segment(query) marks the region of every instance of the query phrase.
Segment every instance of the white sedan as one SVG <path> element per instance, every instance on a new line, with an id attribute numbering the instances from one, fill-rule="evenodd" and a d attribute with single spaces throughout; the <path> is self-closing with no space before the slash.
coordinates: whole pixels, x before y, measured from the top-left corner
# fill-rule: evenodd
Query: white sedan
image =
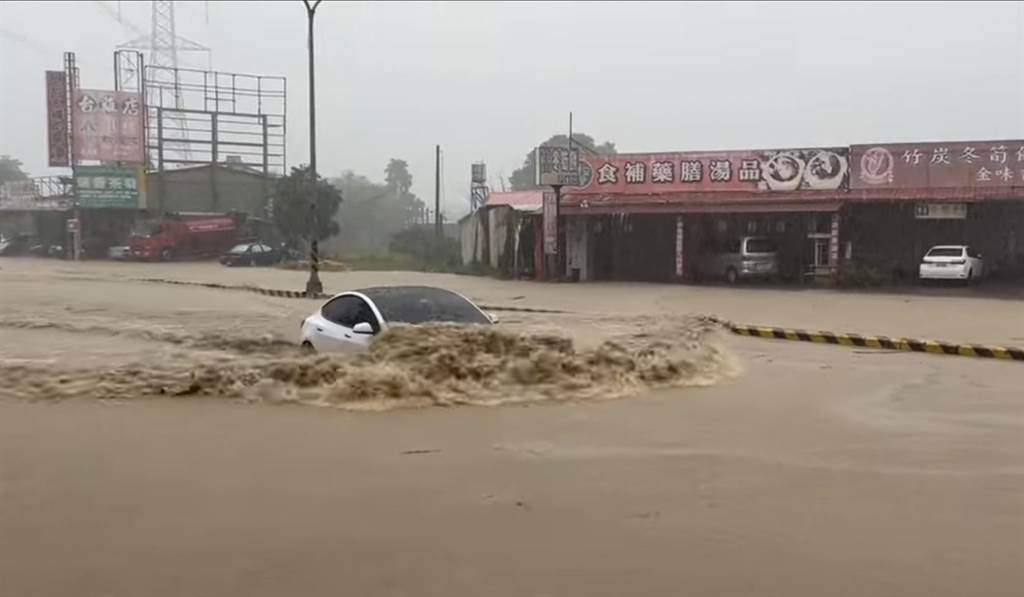
<path id="1" fill-rule="evenodd" d="M 961 245 L 945 245 L 932 247 L 925 255 L 919 268 L 919 279 L 924 280 L 952 280 L 961 281 L 968 284 L 972 281 L 980 279 L 984 273 L 984 264 L 979 253 L 969 246 Z"/>
<path id="2" fill-rule="evenodd" d="M 365 349 L 375 335 L 386 329 L 392 324 L 419 324 L 441 322 L 469 324 L 497 324 L 497 318 L 484 312 L 466 297 L 445 289 L 417 286 L 371 287 L 337 294 L 301 323 L 301 344 L 304 349 L 321 352 L 332 352 Z"/>

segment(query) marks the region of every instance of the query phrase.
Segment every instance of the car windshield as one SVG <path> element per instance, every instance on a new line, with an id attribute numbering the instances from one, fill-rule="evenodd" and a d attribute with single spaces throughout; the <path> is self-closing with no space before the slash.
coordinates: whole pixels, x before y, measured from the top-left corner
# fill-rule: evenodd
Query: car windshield
<path id="1" fill-rule="evenodd" d="M 419 324 L 433 322 L 447 322 L 477 324 L 485 324 L 490 322 L 476 306 L 456 293 L 438 288 L 424 287 L 377 287 L 359 291 L 375 303 L 386 323 L 398 323 Z"/>
<path id="2" fill-rule="evenodd" d="M 248 251 L 250 244 L 240 244 L 233 247 L 228 253 L 235 254 L 242 254 Z"/>
<path id="3" fill-rule="evenodd" d="M 763 238 L 751 238 L 746 241 L 746 253 L 770 253 L 776 251 L 776 246 L 774 242 L 769 239 Z"/>
<path id="4" fill-rule="evenodd" d="M 959 247 L 937 247 L 930 250 L 927 255 L 929 257 L 963 257 L 963 249 Z"/>

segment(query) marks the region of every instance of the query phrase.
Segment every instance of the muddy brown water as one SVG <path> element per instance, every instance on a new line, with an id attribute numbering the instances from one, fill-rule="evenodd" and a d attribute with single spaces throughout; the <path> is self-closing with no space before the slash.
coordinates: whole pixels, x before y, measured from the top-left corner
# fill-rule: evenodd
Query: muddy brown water
<path id="1" fill-rule="evenodd" d="M 450 286 L 483 302 L 567 311 L 508 315 L 497 336 L 469 333 L 399 336 L 359 362 L 347 357 L 303 357 L 293 352 L 299 323 L 317 304 L 214 289 L 141 284 L 131 278 L 160 277 L 301 289 L 302 272 L 226 270 L 205 264 L 71 264 L 40 260 L 0 261 L 0 360 L 4 377 L 0 400 L 0 596 L 101 595 L 554 595 L 1017 596 L 1024 581 L 1024 368 L 1012 363 L 851 349 L 719 336 L 686 315 L 707 313 L 742 322 L 995 343 L 1024 335 L 1019 302 L 626 284 L 548 285 L 388 272 L 325 274 L 330 289 L 413 282 Z"/>

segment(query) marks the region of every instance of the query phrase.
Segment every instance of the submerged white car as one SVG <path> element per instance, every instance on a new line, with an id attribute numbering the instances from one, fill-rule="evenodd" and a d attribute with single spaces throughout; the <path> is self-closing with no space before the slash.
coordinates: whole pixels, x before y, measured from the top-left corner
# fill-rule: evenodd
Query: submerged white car
<path id="1" fill-rule="evenodd" d="M 394 324 L 418 324 L 443 322 L 487 325 L 497 323 L 497 318 L 484 312 L 471 301 L 460 294 L 440 288 L 417 286 L 393 286 L 368 288 L 337 294 L 301 323 L 301 344 L 304 349 L 322 352 L 332 352 L 365 349 L 374 336 Z"/>
<path id="2" fill-rule="evenodd" d="M 961 245 L 944 245 L 932 247 L 925 255 L 919 267 L 919 279 L 924 280 L 954 280 L 966 283 L 980 279 L 984 273 L 984 264 L 979 253 L 969 246 Z"/>

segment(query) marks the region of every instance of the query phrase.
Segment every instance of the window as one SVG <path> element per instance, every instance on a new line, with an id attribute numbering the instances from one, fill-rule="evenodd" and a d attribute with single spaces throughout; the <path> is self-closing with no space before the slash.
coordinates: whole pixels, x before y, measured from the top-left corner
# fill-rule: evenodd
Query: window
<path id="1" fill-rule="evenodd" d="M 325 304 L 320 313 L 329 321 L 343 326 L 351 329 L 355 324 L 360 322 L 359 318 L 361 311 L 365 304 L 360 298 L 353 296 L 341 296 Z"/>
<path id="2" fill-rule="evenodd" d="M 739 254 L 741 251 L 740 247 L 741 241 L 738 239 L 734 239 L 729 241 L 726 249 L 727 253 L 734 254 Z"/>
<path id="3" fill-rule="evenodd" d="M 972 258 L 980 258 L 980 254 L 972 247 L 967 247 L 966 250 L 968 256 Z"/>
<path id="4" fill-rule="evenodd" d="M 449 322 L 486 324 L 490 321 L 477 307 L 457 294 L 442 289 L 419 287 L 366 288 L 363 292 L 374 302 L 386 322 L 417 324 L 433 322 Z"/>
<path id="5" fill-rule="evenodd" d="M 751 238 L 746 240 L 746 253 L 770 253 L 776 251 L 776 246 L 774 242 L 766 238 Z"/>
<path id="6" fill-rule="evenodd" d="M 380 325 L 370 306 L 364 301 L 360 300 L 360 307 L 355 322 L 358 323 L 369 323 L 375 333 L 380 332 Z"/>
<path id="7" fill-rule="evenodd" d="M 927 255 L 929 257 L 963 257 L 963 248 L 959 247 L 937 247 L 930 250 Z"/>

